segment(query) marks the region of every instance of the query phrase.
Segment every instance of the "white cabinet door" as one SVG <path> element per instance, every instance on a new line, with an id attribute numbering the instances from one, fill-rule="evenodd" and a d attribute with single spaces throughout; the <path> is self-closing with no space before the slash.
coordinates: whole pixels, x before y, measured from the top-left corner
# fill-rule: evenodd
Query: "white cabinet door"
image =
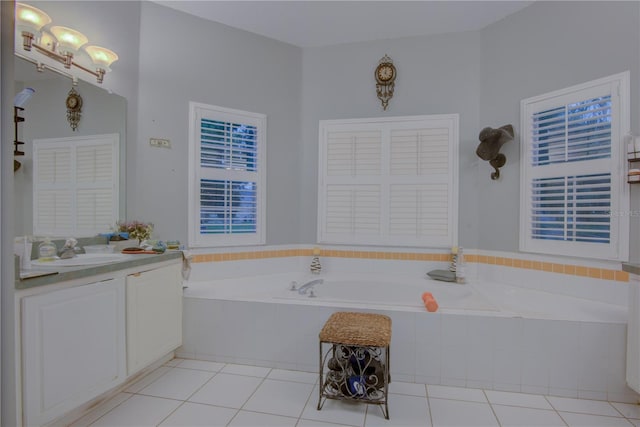
<path id="1" fill-rule="evenodd" d="M 24 424 L 30 426 L 45 424 L 121 383 L 126 377 L 125 358 L 125 278 L 119 278 L 22 298 L 23 380 L 24 378 L 23 401 Z"/>
<path id="2" fill-rule="evenodd" d="M 182 287 L 181 264 L 174 264 L 170 266 L 127 276 L 127 370 L 129 375 L 134 373 L 179 347 L 182 342 Z"/>

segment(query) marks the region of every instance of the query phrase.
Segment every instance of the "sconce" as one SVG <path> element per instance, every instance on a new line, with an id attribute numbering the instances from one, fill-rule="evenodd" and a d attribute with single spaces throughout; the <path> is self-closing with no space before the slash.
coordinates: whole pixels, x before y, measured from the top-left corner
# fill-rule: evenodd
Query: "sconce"
<path id="1" fill-rule="evenodd" d="M 16 3 L 16 39 L 23 38 L 22 48 L 26 52 L 32 52 L 32 49 L 62 64 L 67 70 L 76 67 L 96 77 L 97 83 L 102 84 L 106 72 L 110 71 L 110 65 L 118 59 L 117 54 L 110 50 L 99 46 L 89 46 L 83 47 L 89 40 L 81 33 L 70 28 L 59 26 L 49 26 L 49 32 L 41 30 L 52 22 L 51 18 L 42 10 L 23 3 Z M 40 72 L 46 66 L 33 57 L 21 55 L 31 62 L 35 62 Z M 85 53 L 92 65 L 88 64 L 82 65 L 82 53 Z"/>
<path id="2" fill-rule="evenodd" d="M 510 141 L 514 138 L 514 133 L 513 126 L 509 124 L 496 129 L 490 127 L 486 127 L 479 133 L 479 140 L 481 141 L 476 150 L 476 154 L 483 160 L 489 161 L 490 164 L 496 171 L 491 173 L 491 179 L 495 180 L 499 179 L 500 175 L 499 169 L 505 165 L 506 161 L 506 155 L 499 153 L 501 146 Z"/>

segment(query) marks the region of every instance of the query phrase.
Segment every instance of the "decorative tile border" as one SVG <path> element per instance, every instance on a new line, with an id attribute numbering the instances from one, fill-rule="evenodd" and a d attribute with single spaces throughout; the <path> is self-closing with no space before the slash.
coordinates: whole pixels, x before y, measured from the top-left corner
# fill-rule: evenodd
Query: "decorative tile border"
<path id="1" fill-rule="evenodd" d="M 594 268 L 570 264 L 563 264 L 531 260 L 473 254 L 467 254 L 464 259 L 470 263 L 487 264 L 542 271 L 600 279 L 629 282 L 629 273 L 621 270 L 615 270 L 603 268 Z M 395 260 L 426 261 L 440 261 L 445 262 L 450 260 L 450 254 L 444 253 L 385 252 L 381 251 L 364 251 L 320 249 L 319 257 L 326 257 L 370 259 Z M 314 249 L 294 249 L 234 252 L 207 254 L 197 254 L 193 256 L 193 263 L 260 259 L 302 256 L 313 256 Z"/>

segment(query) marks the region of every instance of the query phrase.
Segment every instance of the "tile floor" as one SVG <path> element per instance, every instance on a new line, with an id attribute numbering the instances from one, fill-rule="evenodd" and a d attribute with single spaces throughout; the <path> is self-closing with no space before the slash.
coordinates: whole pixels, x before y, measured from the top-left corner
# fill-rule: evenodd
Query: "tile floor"
<path id="1" fill-rule="evenodd" d="M 321 411 L 316 410 L 317 400 L 317 373 L 294 371 L 184 359 L 174 359 L 140 380 L 74 423 L 71 427 L 98 426 L 296 426 L 302 427 L 321 426 L 503 426 L 535 427 L 540 426 L 600 426 L 604 427 L 633 426 L 640 427 L 640 405 L 465 388 L 396 382 L 391 382 L 389 399 L 390 421 L 385 420 L 378 406 L 328 400 Z"/>

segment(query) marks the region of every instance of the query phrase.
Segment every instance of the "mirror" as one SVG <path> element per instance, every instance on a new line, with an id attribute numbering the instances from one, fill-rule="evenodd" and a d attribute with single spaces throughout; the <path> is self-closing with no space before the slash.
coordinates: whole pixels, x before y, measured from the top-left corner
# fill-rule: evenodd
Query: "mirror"
<path id="1" fill-rule="evenodd" d="M 83 101 L 81 117 L 77 129 L 73 131 L 67 119 L 67 109 L 65 102 L 72 87 L 71 79 L 49 70 L 38 72 L 35 65 L 19 57 L 15 57 L 15 90 L 16 94 L 26 87 L 31 87 L 36 91 L 19 114 L 25 121 L 18 123 L 18 139 L 26 144 L 19 147 L 26 155 L 14 157 L 22 164 L 14 174 L 14 224 L 15 236 L 33 235 L 33 183 L 32 179 L 33 169 L 33 139 L 58 138 L 117 133 L 120 135 L 119 187 L 119 218 L 125 218 L 126 187 L 125 182 L 126 121 L 126 99 L 119 95 L 111 94 L 99 87 L 81 80 L 75 88 L 82 97 Z"/>

